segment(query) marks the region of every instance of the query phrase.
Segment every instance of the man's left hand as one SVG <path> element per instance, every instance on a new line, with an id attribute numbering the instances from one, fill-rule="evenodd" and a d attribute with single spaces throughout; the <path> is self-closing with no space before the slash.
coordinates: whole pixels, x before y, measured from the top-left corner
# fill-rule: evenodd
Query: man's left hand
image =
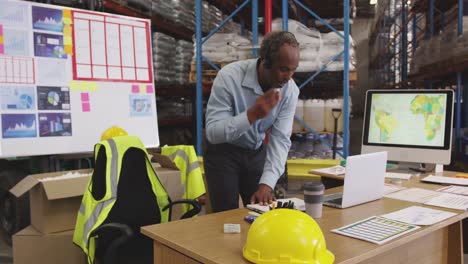
<path id="1" fill-rule="evenodd" d="M 256 192 L 252 195 L 250 203 L 252 204 L 258 201 L 259 204 L 260 202 L 260 205 L 266 205 L 270 204 L 275 200 L 276 200 L 272 190 L 268 185 L 264 184 L 260 184 L 259 187 Z"/>

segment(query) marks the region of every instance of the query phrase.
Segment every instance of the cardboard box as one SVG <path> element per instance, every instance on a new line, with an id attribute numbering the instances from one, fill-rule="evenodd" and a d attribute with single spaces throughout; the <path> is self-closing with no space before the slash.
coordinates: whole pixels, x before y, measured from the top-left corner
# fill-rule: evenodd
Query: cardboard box
<path id="1" fill-rule="evenodd" d="M 26 228 L 13 235 L 13 260 L 15 264 L 65 264 L 83 264 L 87 263 L 85 255 L 81 249 L 72 242 L 73 235 L 73 231 L 74 230 L 50 234 L 42 234 L 31 226 Z"/>
<path id="2" fill-rule="evenodd" d="M 87 176 L 69 178 L 59 177 L 69 173 L 67 171 L 29 175 L 12 188 L 10 192 L 18 198 L 27 192 L 30 194 L 30 205 L 31 225 L 35 227 L 38 231 L 45 234 L 75 229 L 76 216 L 81 203 L 82 197 L 92 173 L 92 169 L 69 171 L 72 172 L 77 172 L 81 174 L 90 174 Z M 50 179 L 44 180 L 46 178 Z"/>

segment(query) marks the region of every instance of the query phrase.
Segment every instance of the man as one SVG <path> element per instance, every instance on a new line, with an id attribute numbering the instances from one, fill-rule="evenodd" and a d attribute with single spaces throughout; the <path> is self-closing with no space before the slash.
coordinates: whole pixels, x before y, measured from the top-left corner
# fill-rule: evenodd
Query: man
<path id="1" fill-rule="evenodd" d="M 287 155 L 291 144 L 290 137 L 295 109 L 299 93 L 299 89 L 291 78 L 299 63 L 299 45 L 293 34 L 288 32 L 272 32 L 267 35 L 262 43 L 260 51 L 260 58 L 232 63 L 220 70 L 213 84 L 207 107 L 206 121 L 207 150 L 204 156 L 204 165 L 209 193 L 213 211 L 218 212 L 238 208 L 238 198 L 240 193 L 244 205 L 257 202 L 264 204 L 270 203 L 275 199 L 273 191 L 277 181 L 284 171 Z M 268 145 L 263 145 L 266 133 L 271 128 Z"/>

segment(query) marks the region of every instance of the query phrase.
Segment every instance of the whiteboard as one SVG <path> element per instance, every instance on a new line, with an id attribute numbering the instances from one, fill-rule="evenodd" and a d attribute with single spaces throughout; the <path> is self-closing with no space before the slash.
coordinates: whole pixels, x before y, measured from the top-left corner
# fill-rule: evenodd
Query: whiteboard
<path id="1" fill-rule="evenodd" d="M 132 135 L 138 136 L 146 147 L 158 147 L 159 142 L 153 72 L 150 28 L 151 24 L 149 20 L 57 6 L 12 0 L 1 0 L 0 19 L 0 157 L 26 156 L 92 152 L 103 131 L 112 126 L 119 126 Z"/>

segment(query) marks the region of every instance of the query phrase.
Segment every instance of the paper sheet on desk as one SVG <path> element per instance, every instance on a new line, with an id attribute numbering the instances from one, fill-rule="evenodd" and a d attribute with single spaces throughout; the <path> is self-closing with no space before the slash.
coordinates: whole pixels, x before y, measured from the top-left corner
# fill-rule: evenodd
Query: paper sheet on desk
<path id="1" fill-rule="evenodd" d="M 288 198 L 284 199 L 278 199 L 277 198 L 276 203 L 280 202 L 284 204 L 284 203 L 288 203 L 290 201 L 294 203 L 294 209 L 302 211 L 305 211 L 305 204 L 304 200 L 297 198 Z M 269 211 L 271 205 L 250 204 L 249 204 L 248 203 L 247 208 L 259 213 L 261 213 Z"/>
<path id="2" fill-rule="evenodd" d="M 439 176 L 430 175 L 422 179 L 421 180 L 421 181 L 428 182 L 439 183 L 446 184 L 459 185 L 468 186 L 468 179 L 462 178 L 449 177 Z"/>
<path id="3" fill-rule="evenodd" d="M 412 175 L 413 174 L 403 173 L 387 172 L 386 173 L 385 178 L 400 179 L 407 180 L 411 179 Z"/>
<path id="4" fill-rule="evenodd" d="M 385 197 L 395 199 L 408 201 L 420 203 L 424 203 L 427 202 L 433 198 L 437 196 L 441 195 L 441 193 L 435 191 L 417 188 L 409 188 L 403 190 L 388 194 L 384 195 Z"/>
<path id="5" fill-rule="evenodd" d="M 452 185 L 438 189 L 437 190 L 438 192 L 451 193 L 455 194 L 468 196 L 468 187 L 460 186 L 455 186 Z"/>
<path id="6" fill-rule="evenodd" d="M 407 188 L 405 187 L 399 186 L 391 184 L 387 184 L 387 182 L 384 186 L 384 195 L 385 195 L 395 192 L 405 189 Z"/>
<path id="7" fill-rule="evenodd" d="M 459 195 L 447 193 L 441 193 L 440 195 L 429 200 L 429 201 L 423 204 L 442 207 L 455 209 L 462 210 L 467 210 L 468 208 L 468 197 L 466 196 Z"/>
<path id="8" fill-rule="evenodd" d="M 413 206 L 400 210 L 387 214 L 381 216 L 386 218 L 411 224 L 416 225 L 431 225 L 444 220 L 458 214 L 454 213 L 448 212 L 417 206 Z"/>
<path id="9" fill-rule="evenodd" d="M 325 168 L 317 169 L 310 170 L 309 173 L 320 175 L 331 176 L 344 176 L 345 172 L 345 167 L 338 165 L 334 166 Z"/>

